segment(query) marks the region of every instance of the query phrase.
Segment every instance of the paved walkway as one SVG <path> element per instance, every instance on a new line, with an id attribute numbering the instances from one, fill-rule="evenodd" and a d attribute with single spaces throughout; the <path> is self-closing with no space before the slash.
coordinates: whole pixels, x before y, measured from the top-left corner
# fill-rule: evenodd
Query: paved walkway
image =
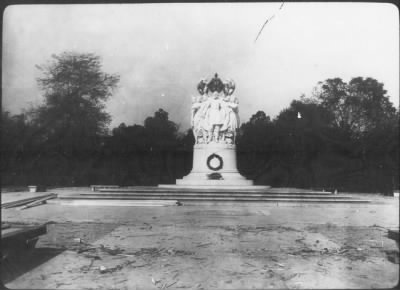
<path id="1" fill-rule="evenodd" d="M 399 212 L 398 199 L 377 197 L 372 204 L 237 204 L 199 204 L 184 206 L 152 207 L 125 207 L 65 206 L 50 204 L 23 210 L 10 209 L 2 210 L 2 220 L 11 223 L 41 223 L 53 221 L 48 227 L 48 234 L 40 238 L 35 251 L 29 258 L 30 262 L 24 264 L 25 269 L 16 275 L 10 275 L 6 284 L 9 288 L 94 289 L 224 289 L 279 288 L 371 288 L 393 287 L 398 281 L 399 265 L 388 260 L 389 253 L 398 253 L 398 245 L 386 237 L 386 229 L 399 227 Z M 77 237 L 90 244 L 79 243 Z"/>

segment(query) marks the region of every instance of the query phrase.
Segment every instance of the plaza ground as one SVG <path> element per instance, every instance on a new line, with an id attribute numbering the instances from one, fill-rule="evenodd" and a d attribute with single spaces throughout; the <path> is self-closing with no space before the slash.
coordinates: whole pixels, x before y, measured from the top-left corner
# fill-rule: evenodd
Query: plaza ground
<path id="1" fill-rule="evenodd" d="M 363 194 L 361 198 L 369 198 L 373 202 L 360 204 L 331 203 L 194 203 L 181 206 L 153 207 L 126 207 L 72 206 L 48 204 L 24 210 L 2 209 L 2 221 L 12 224 L 34 224 L 47 223 L 48 234 L 40 237 L 35 250 L 18 260 L 2 265 L 2 278 L 8 288 L 91 289 L 257 289 L 364 288 L 390 288 L 397 285 L 399 276 L 398 247 L 395 241 L 387 237 L 387 229 L 399 229 L 399 203 L 397 198 Z M 75 190 L 52 191 L 61 194 L 67 194 Z M 6 193 L 4 197 L 19 193 Z"/>

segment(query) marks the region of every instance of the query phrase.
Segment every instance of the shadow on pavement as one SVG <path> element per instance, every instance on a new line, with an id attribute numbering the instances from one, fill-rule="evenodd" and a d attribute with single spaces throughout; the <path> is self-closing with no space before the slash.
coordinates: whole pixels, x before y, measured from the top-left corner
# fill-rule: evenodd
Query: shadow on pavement
<path id="1" fill-rule="evenodd" d="M 37 267 L 58 255 L 64 251 L 64 249 L 54 248 L 43 248 L 25 249 L 15 249 L 11 252 L 7 253 L 6 257 L 2 259 L 0 268 L 1 272 L 1 282 L 5 284 L 13 280 Z"/>

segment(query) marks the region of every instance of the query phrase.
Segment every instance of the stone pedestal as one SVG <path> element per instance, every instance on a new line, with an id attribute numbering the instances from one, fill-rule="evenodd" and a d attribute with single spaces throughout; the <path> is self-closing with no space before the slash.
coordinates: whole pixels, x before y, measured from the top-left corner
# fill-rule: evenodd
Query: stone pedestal
<path id="1" fill-rule="evenodd" d="M 211 143 L 207 144 L 197 144 L 194 146 L 193 167 L 190 174 L 176 181 L 176 185 L 201 186 L 225 186 L 229 185 L 234 186 L 246 186 L 253 185 L 253 181 L 248 180 L 239 173 L 237 169 L 236 146 L 231 144 L 221 143 Z"/>

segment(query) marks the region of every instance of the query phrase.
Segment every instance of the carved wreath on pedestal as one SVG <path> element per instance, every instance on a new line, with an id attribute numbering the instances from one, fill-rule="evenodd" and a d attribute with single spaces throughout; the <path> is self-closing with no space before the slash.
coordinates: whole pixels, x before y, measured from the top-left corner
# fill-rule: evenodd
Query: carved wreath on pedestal
<path id="1" fill-rule="evenodd" d="M 223 168 L 223 161 L 222 157 L 214 153 L 207 158 L 207 167 L 212 170 L 217 171 Z M 213 165 L 215 159 L 218 165 Z"/>
<path id="2" fill-rule="evenodd" d="M 234 144 L 237 130 L 239 126 L 238 105 L 238 99 L 232 94 L 235 90 L 235 84 L 233 80 L 227 80 L 223 82 L 216 73 L 214 77 L 210 80 L 202 79 L 197 86 L 199 94 L 197 97 L 193 97 L 192 111 L 191 120 L 193 132 L 196 140 L 196 144 L 221 143 Z"/>

